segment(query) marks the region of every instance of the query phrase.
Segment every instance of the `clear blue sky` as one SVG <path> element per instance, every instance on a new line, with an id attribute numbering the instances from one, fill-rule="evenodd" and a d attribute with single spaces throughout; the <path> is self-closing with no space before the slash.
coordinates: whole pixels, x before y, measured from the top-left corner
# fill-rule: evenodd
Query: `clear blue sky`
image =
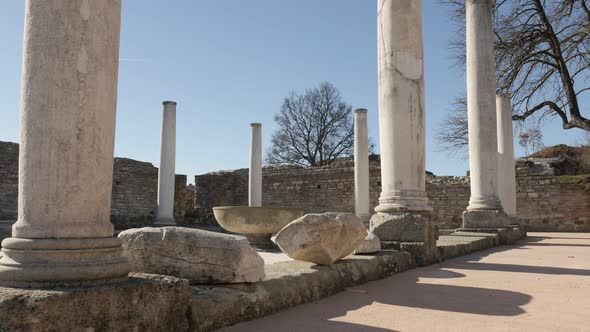
<path id="1" fill-rule="evenodd" d="M 376 0 L 225 0 L 123 0 L 123 6 L 116 141 L 116 155 L 159 164 L 159 154 L 162 100 L 178 101 L 177 120 L 177 173 L 189 175 L 189 181 L 193 181 L 193 175 L 211 171 L 248 167 L 249 149 L 249 122 L 263 122 L 263 143 L 266 151 L 275 126 L 271 118 L 279 109 L 284 97 L 292 90 L 301 91 L 322 81 L 330 81 L 341 90 L 343 97 L 354 106 L 369 109 L 369 132 L 378 144 L 377 83 Z M 434 133 L 454 97 L 465 92 L 465 80 L 460 70 L 452 66 L 454 62 L 448 43 L 455 33 L 454 27 L 448 18 L 446 7 L 433 0 L 423 0 L 426 85 L 427 149 L 427 169 L 438 175 L 464 175 L 468 167 L 467 161 L 438 152 Z M 18 142 L 18 130 L 24 1 L 2 1 L 0 25 L 2 48 L 0 55 L 0 140 Z M 563 131 L 556 120 L 544 127 L 544 144 L 576 144 L 581 131 Z M 522 149 L 516 144 L 517 155 L 522 155 Z"/>

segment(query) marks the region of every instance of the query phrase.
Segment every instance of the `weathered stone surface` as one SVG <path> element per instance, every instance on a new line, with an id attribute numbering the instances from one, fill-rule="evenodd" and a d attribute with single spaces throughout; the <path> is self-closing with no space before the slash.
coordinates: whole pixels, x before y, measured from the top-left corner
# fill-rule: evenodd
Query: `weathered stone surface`
<path id="1" fill-rule="evenodd" d="M 371 233 L 369 233 L 365 239 L 359 245 L 354 252 L 354 254 L 366 254 L 375 253 L 381 250 L 381 244 L 379 239 L 375 234 Z"/>
<path id="2" fill-rule="evenodd" d="M 191 283 L 230 283 L 255 282 L 264 279 L 264 261 L 248 243 L 247 239 L 236 236 L 205 231 L 178 227 L 163 227 L 159 228 L 149 228 L 133 229 L 122 232 L 118 235 L 123 241 L 124 254 L 131 260 L 133 271 L 177 276 L 177 277 L 189 279 Z"/>
<path id="3" fill-rule="evenodd" d="M 346 288 L 382 278 L 413 268 L 415 263 L 409 253 L 388 250 L 380 252 L 374 255 L 358 256 L 351 256 L 337 262 L 330 267 L 313 265 L 313 263 L 298 261 L 288 261 L 267 265 L 267 278 L 263 281 L 253 284 L 244 284 L 228 286 L 194 286 L 192 307 L 195 331 L 211 331 L 240 322 L 262 317 L 290 307 L 308 302 L 315 301 L 342 291 Z"/>
<path id="4" fill-rule="evenodd" d="M 173 277 L 141 274 L 132 274 L 127 281 L 106 286 L 76 288 L 36 289 L 0 288 L 0 331 L 185 331 L 189 330 L 190 314 L 191 289 L 187 281 Z"/>
<path id="5" fill-rule="evenodd" d="M 514 222 L 504 211 L 500 210 L 467 210 L 462 214 L 463 220 L 463 228 L 492 228 L 507 227 Z"/>
<path id="6" fill-rule="evenodd" d="M 373 215 L 370 223 L 371 225 L 370 232 L 374 233 L 381 241 L 416 242 L 424 242 L 435 243 L 437 236 L 435 224 L 432 219 L 432 214 L 427 212 L 402 212 L 398 213 L 378 213 Z"/>
<path id="7" fill-rule="evenodd" d="M 297 261 L 284 261 L 266 266 L 267 278 L 263 281 L 253 284 L 206 286 L 193 286 L 193 326 L 196 331 L 213 331 L 236 323 L 266 316 L 289 307 L 316 300 L 344 290 L 345 288 L 392 275 L 414 267 L 415 259 L 410 252 L 403 252 L 386 249 L 374 255 L 353 256 L 347 257 L 329 267 L 317 266 L 312 263 Z M 457 232 L 450 235 L 441 236 L 434 250 L 439 250 L 441 259 L 446 259 L 499 245 L 499 235 L 492 233 L 479 233 Z M 423 243 L 415 242 L 399 243 L 405 249 L 412 245 L 418 251 Z"/>
<path id="8" fill-rule="evenodd" d="M 367 232 L 359 219 L 354 215 L 350 213 L 344 213 L 331 212 L 322 214 L 308 214 L 295 220 L 283 228 L 277 235 L 275 241 L 282 251 L 290 257 L 294 259 L 326 265 L 330 265 L 339 260 L 351 254 L 365 238 L 367 236 Z"/>

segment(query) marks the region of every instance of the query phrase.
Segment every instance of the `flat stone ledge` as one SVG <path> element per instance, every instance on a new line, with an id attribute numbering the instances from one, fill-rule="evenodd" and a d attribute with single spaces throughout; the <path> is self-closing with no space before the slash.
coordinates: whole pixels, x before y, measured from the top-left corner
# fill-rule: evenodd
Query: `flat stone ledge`
<path id="1" fill-rule="evenodd" d="M 262 317 L 293 306 L 317 300 L 344 291 L 346 287 L 350 287 L 389 276 L 415 267 L 415 262 L 409 253 L 390 250 L 386 250 L 373 255 L 358 255 L 350 256 L 330 266 L 322 266 L 300 261 L 283 261 L 265 266 L 267 277 L 263 281 L 252 284 L 243 284 L 216 286 L 193 286 L 192 304 L 194 331 L 211 331 L 240 322 Z"/>
<path id="2" fill-rule="evenodd" d="M 507 227 L 483 228 L 460 228 L 456 230 L 459 232 L 484 233 L 493 233 L 499 235 L 499 245 L 506 245 L 515 243 L 526 236 L 526 226 L 514 225 Z"/>
<path id="3" fill-rule="evenodd" d="M 102 286 L 71 288 L 33 289 L 0 287 L 0 331 L 165 331 L 187 331 L 190 327 L 190 302 L 191 290 L 187 280 L 164 276 L 144 274 L 132 274 L 127 281 Z"/>
<path id="4" fill-rule="evenodd" d="M 496 233 L 468 232 L 456 232 L 449 235 L 440 236 L 437 245 L 441 260 L 445 260 L 456 257 L 466 255 L 473 252 L 482 250 L 498 246 L 500 243 L 500 236 Z"/>

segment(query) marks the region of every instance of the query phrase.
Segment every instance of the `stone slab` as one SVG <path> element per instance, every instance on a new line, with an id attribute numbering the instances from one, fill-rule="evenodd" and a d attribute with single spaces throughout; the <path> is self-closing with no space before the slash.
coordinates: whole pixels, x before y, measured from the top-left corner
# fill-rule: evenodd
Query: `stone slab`
<path id="1" fill-rule="evenodd" d="M 499 238 L 499 244 L 502 245 L 512 244 L 525 237 L 527 233 L 525 226 L 516 225 L 514 226 L 505 227 L 497 228 L 460 228 L 456 230 L 460 232 L 491 233 L 498 234 Z"/>
<path id="2" fill-rule="evenodd" d="M 132 274 L 127 281 L 103 286 L 71 288 L 33 289 L 0 287 L 0 331 L 165 331 L 187 331 L 190 326 L 190 310 L 191 291 L 188 281 L 172 277 L 143 274 Z"/>
<path id="3" fill-rule="evenodd" d="M 195 331 L 211 331 L 243 321 L 259 318 L 290 307 L 323 298 L 342 291 L 348 287 L 379 279 L 413 268 L 415 264 L 410 254 L 405 252 L 391 251 L 383 251 L 371 256 L 349 256 L 331 266 L 321 266 L 306 262 L 298 261 L 285 261 L 265 266 L 267 277 L 263 281 L 253 284 L 243 284 L 210 286 L 194 286 L 192 307 Z"/>
<path id="4" fill-rule="evenodd" d="M 455 232 L 455 233 L 439 237 L 437 245 L 441 260 L 445 260 L 456 257 L 466 255 L 470 253 L 494 247 L 500 245 L 500 236 L 496 233 L 461 232 Z"/>

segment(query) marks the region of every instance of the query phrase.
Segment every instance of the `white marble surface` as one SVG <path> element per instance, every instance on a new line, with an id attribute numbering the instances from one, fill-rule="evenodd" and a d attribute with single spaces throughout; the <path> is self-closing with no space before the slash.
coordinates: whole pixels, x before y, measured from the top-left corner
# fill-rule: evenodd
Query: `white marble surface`
<path id="1" fill-rule="evenodd" d="M 167 225 L 175 224 L 173 212 L 174 206 L 175 180 L 175 161 L 176 139 L 176 103 L 171 101 L 163 101 L 163 108 L 162 119 L 161 142 L 160 165 L 158 172 L 158 183 L 157 212 L 155 222 L 156 225 Z"/>

